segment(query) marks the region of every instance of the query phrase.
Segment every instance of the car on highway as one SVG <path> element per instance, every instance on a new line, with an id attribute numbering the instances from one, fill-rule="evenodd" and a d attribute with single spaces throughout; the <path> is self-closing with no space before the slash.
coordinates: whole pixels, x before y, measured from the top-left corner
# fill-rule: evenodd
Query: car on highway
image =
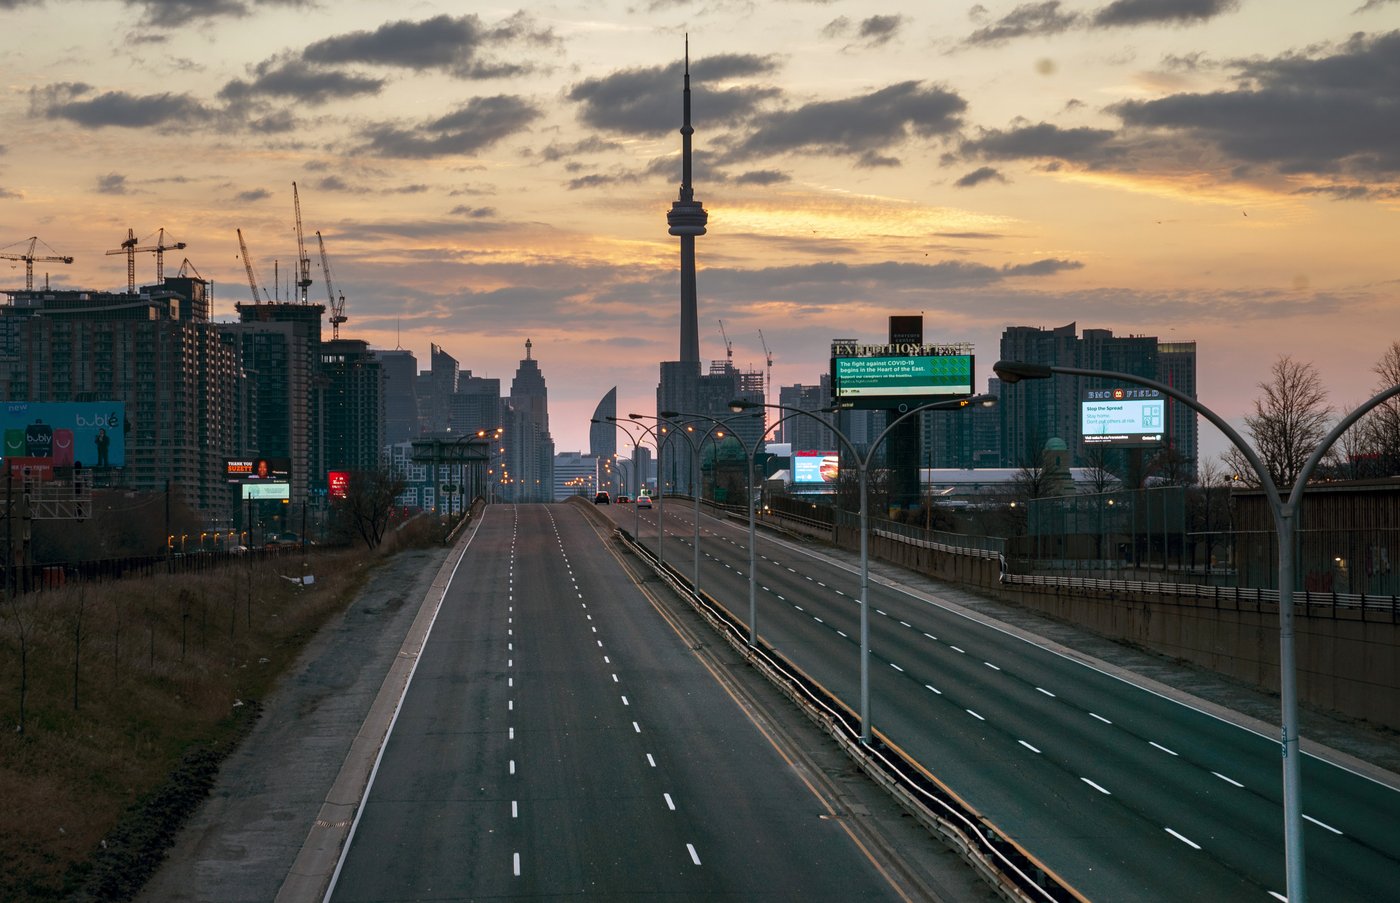
<path id="1" fill-rule="evenodd" d="M 625 495 L 619 495 L 617 499 L 617 504 L 627 504 L 631 502 L 630 496 Z"/>
<path id="2" fill-rule="evenodd" d="M 648 495 L 639 495 L 636 501 L 637 508 L 652 508 L 652 498 Z"/>
<path id="3" fill-rule="evenodd" d="M 608 491 L 598 491 L 595 496 L 594 501 L 595 504 L 610 504 L 610 497 Z"/>

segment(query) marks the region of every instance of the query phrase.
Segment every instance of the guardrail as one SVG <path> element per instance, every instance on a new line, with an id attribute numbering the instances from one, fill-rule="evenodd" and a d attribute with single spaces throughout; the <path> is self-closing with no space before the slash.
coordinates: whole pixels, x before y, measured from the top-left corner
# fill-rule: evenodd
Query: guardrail
<path id="1" fill-rule="evenodd" d="M 1274 589 L 1224 587 L 1207 585 L 1060 576 L 1013 574 L 1006 571 L 1004 565 L 1000 579 L 1003 584 L 1085 589 L 1100 592 L 1132 593 L 1163 596 L 1178 599 L 1209 599 L 1215 602 L 1267 604 L 1278 605 L 1279 593 Z M 1364 617 L 1369 611 L 1387 614 L 1390 621 L 1400 619 L 1400 600 L 1393 596 L 1295 591 L 1294 596 L 1295 606 L 1316 617 L 1324 612 L 1359 611 Z"/>
<path id="2" fill-rule="evenodd" d="M 1037 860 L 942 783 L 930 771 L 894 745 L 876 729 L 869 745 L 860 743 L 861 728 L 858 715 L 797 666 L 766 645 L 748 646 L 748 625 L 706 593 L 696 591 L 690 580 L 662 561 L 620 526 L 616 535 L 740 653 L 833 738 L 862 769 L 931 830 L 949 840 L 1003 895 L 1022 901 L 1080 902 L 1084 899 L 1041 866 Z"/>

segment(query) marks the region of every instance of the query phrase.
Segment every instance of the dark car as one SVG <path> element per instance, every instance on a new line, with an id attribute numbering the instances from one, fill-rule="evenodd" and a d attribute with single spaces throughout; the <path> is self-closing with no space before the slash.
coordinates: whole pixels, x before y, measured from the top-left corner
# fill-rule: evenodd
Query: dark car
<path id="1" fill-rule="evenodd" d="M 598 491 L 595 496 L 594 500 L 595 504 L 610 504 L 610 497 L 608 491 Z"/>

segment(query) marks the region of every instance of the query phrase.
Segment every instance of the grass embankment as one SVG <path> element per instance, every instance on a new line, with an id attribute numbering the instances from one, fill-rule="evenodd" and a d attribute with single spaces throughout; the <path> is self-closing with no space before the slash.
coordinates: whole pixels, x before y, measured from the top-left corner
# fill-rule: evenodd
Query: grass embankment
<path id="1" fill-rule="evenodd" d="M 314 553 L 307 568 L 317 581 L 305 589 L 284 578 L 300 572 L 300 557 L 237 562 L 221 572 L 81 586 L 15 599 L 0 611 L 0 868 L 0 900 L 124 899 L 139 889 L 159 861 L 178 827 L 208 791 L 222 759 L 254 723 L 262 699 L 318 629 L 353 599 L 371 567 L 395 550 L 442 540 L 442 527 L 423 519 L 422 526 L 393 533 L 381 549 Z M 23 732 L 19 729 L 22 680 L 24 685 Z"/>

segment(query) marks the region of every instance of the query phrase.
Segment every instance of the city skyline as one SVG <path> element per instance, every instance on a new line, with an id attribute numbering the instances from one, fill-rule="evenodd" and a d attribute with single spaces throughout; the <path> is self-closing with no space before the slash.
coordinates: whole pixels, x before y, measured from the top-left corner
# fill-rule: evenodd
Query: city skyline
<path id="1" fill-rule="evenodd" d="M 1338 407 L 1370 395 L 1372 365 L 1400 332 L 1394 267 L 1386 243 L 1400 194 L 1400 162 L 1385 134 L 1400 87 L 1400 3 L 1356 0 L 1354 7 L 1290 9 L 1231 0 L 971 5 L 951 11 L 895 2 L 874 12 L 850 2 L 631 7 L 608 3 L 459 14 L 445 4 L 420 4 L 405 12 L 385 4 L 109 2 L 77 4 L 4 3 L 7 97 L 0 104 L 0 245 L 36 235 L 74 264 L 38 264 L 58 288 L 113 289 L 126 283 L 121 257 L 106 258 L 132 227 L 141 238 L 163 228 L 189 248 L 166 254 L 167 273 L 185 256 L 215 284 L 214 317 L 226 321 L 249 297 L 234 229 L 242 228 L 263 283 L 294 272 L 290 181 L 299 182 L 307 236 L 321 230 L 350 319 L 341 335 L 427 359 L 429 342 L 443 346 L 478 376 L 506 377 L 529 337 L 551 390 L 551 428 L 559 450 L 587 450 L 589 411 L 614 384 L 622 414 L 654 407 L 657 362 L 673 359 L 678 329 L 676 243 L 661 221 L 680 180 L 680 94 L 684 33 L 690 33 L 697 190 L 710 213 L 709 234 L 698 246 L 700 358 L 723 360 L 722 318 L 739 368 L 763 369 L 760 328 L 774 354 L 774 386 L 818 381 L 831 337 L 882 338 L 887 314 L 923 312 L 931 341 L 973 341 L 984 385 L 1005 326 L 1083 326 L 1199 343 L 1200 399 L 1238 424 L 1278 353 L 1316 364 Z M 138 282 L 154 282 L 153 261 L 139 256 Z M 1203 457 L 1224 446 L 1203 429 Z M 310 300 L 326 297 L 317 265 Z M 22 264 L 5 285 L 23 286 Z"/>

